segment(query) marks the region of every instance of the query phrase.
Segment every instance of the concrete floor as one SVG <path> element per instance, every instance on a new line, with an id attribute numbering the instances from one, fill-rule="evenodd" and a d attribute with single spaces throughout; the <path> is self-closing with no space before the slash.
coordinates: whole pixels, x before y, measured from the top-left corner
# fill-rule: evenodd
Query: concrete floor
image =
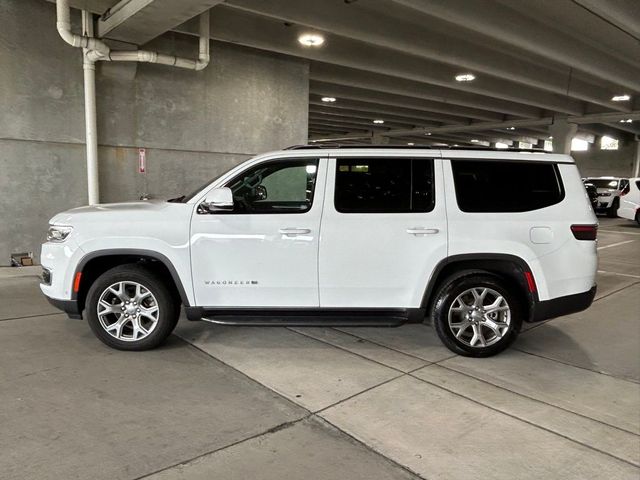
<path id="1" fill-rule="evenodd" d="M 487 478 L 640 479 L 640 228 L 627 221 L 601 218 L 599 291 L 596 302 L 588 311 L 528 327 L 510 350 L 499 356 L 484 360 L 460 358 L 443 348 L 429 326 L 415 325 L 395 329 L 227 328 L 183 321 L 164 348 L 142 354 L 110 350 L 95 339 L 84 322 L 70 320 L 49 306 L 38 291 L 37 269 L 4 269 L 0 274 L 0 473 L 2 479 L 137 479 L 283 479 L 452 479 Z"/>

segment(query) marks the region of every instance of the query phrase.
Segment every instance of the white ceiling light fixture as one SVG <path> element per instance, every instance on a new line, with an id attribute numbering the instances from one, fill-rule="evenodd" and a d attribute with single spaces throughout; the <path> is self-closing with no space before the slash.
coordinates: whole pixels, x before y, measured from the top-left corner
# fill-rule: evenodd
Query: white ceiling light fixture
<path id="1" fill-rule="evenodd" d="M 618 102 L 629 101 L 631 97 L 629 96 L 631 95 L 624 94 L 622 95 L 617 95 L 612 97 L 611 100 L 615 102 Z"/>
<path id="2" fill-rule="evenodd" d="M 433 134 L 430 132 L 426 132 L 425 134 L 426 136 L 430 136 Z"/>
<path id="3" fill-rule="evenodd" d="M 384 124 L 385 122 L 384 120 L 380 119 L 377 119 L 373 120 L 373 123 L 376 124 Z"/>
<path id="4" fill-rule="evenodd" d="M 305 46 L 312 47 L 318 47 L 323 44 L 325 40 L 323 36 L 319 34 L 313 33 L 306 33 L 299 36 L 298 39 L 299 43 Z"/>
<path id="5" fill-rule="evenodd" d="M 407 145 L 410 146 L 414 146 L 415 144 L 411 142 L 408 142 Z"/>
<path id="6" fill-rule="evenodd" d="M 476 78 L 474 74 L 470 73 L 464 73 L 456 75 L 455 80 L 459 82 L 470 82 L 474 80 Z"/>
<path id="7" fill-rule="evenodd" d="M 336 102 L 336 98 L 334 97 L 323 97 L 322 96 L 321 101 L 327 103 L 332 103 Z"/>
<path id="8" fill-rule="evenodd" d="M 471 139 L 470 141 L 473 143 L 479 143 L 479 140 L 477 139 Z"/>
<path id="9" fill-rule="evenodd" d="M 507 127 L 506 130 L 510 130 L 511 131 L 515 130 L 515 127 Z"/>
<path id="10" fill-rule="evenodd" d="M 632 123 L 633 121 L 632 119 L 628 119 L 624 120 L 625 119 L 621 120 L 620 119 L 620 123 Z"/>

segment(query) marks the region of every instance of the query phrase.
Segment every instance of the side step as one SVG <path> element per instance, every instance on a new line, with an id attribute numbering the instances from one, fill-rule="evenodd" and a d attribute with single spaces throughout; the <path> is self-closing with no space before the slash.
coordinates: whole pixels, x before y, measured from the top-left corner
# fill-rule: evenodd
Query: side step
<path id="1" fill-rule="evenodd" d="M 186 312 L 189 320 L 201 320 L 216 324 L 240 326 L 263 326 L 328 327 L 332 326 L 347 327 L 396 327 L 408 323 L 421 323 L 424 319 L 424 310 L 419 309 L 276 309 L 200 309 L 197 315 L 195 311 Z"/>

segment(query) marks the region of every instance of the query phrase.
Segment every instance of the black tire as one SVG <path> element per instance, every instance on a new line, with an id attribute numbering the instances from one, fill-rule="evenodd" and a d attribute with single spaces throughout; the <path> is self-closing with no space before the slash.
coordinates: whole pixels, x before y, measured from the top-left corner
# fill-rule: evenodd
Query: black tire
<path id="1" fill-rule="evenodd" d="M 640 227 L 640 211 L 638 211 L 635 216 L 635 220 Z"/>
<path id="2" fill-rule="evenodd" d="M 502 278 L 480 271 L 472 271 L 451 277 L 442 284 L 437 293 L 430 313 L 433 325 L 439 337 L 445 346 L 453 352 L 463 356 L 474 357 L 487 357 L 492 356 L 506 349 L 517 337 L 521 329 L 523 318 L 523 310 L 520 299 Z M 449 325 L 449 311 L 459 295 L 474 288 L 485 289 L 489 292 L 494 291 L 504 298 L 509 309 L 509 323 L 501 333 L 501 337 L 489 330 L 494 336 L 490 341 L 496 341 L 486 346 L 471 346 L 466 343 L 472 342 L 458 339 Z M 463 331 L 464 335 L 472 335 L 476 327 L 470 325 Z M 487 332 L 487 326 L 478 326 L 482 332 Z M 451 313 L 454 317 L 458 315 L 466 315 L 466 313 Z M 495 299 L 497 297 L 493 296 L 489 298 Z"/>
<path id="3" fill-rule="evenodd" d="M 180 304 L 163 281 L 151 270 L 141 265 L 133 264 L 116 266 L 99 276 L 89 289 L 86 301 L 86 317 L 90 327 L 96 336 L 105 344 L 118 350 L 141 351 L 155 348 L 164 342 L 174 329 L 178 321 L 180 310 Z M 144 338 L 124 340 L 117 338 L 108 332 L 99 319 L 98 310 L 98 304 L 101 296 L 111 286 L 120 282 L 134 282 L 141 285 L 153 298 L 145 301 L 151 302 L 151 308 L 157 307 L 157 319 L 153 328 Z M 133 332 L 133 323 L 129 321 L 121 330 L 126 335 L 127 328 Z M 107 316 L 115 321 L 119 312 Z M 124 305 L 120 303 L 114 303 L 114 307 Z"/>
<path id="4" fill-rule="evenodd" d="M 612 203 L 611 207 L 607 210 L 607 216 L 610 218 L 616 218 L 617 216 L 617 211 L 619 207 L 619 198 L 615 198 Z"/>

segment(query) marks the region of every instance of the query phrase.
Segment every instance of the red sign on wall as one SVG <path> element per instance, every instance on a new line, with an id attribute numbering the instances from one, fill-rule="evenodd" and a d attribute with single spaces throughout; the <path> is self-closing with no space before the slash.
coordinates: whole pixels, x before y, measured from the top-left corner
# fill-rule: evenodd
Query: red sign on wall
<path id="1" fill-rule="evenodd" d="M 138 151 L 139 155 L 138 158 L 139 162 L 138 165 L 138 169 L 139 173 L 146 173 L 146 149 L 144 148 L 139 148 Z"/>

